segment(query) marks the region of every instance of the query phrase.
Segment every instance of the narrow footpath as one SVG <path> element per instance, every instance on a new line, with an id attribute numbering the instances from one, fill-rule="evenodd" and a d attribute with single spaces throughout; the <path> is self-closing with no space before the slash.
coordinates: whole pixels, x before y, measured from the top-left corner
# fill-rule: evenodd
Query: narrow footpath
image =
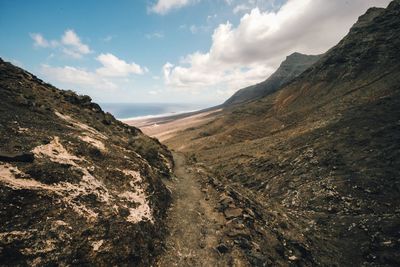
<path id="1" fill-rule="evenodd" d="M 246 261 L 241 251 L 236 249 L 230 250 L 225 250 L 223 243 L 221 243 L 224 230 L 227 222 L 223 214 L 216 209 L 218 202 L 218 194 L 213 187 L 201 181 L 201 177 L 196 170 L 186 164 L 186 160 L 183 154 L 174 153 L 175 167 L 175 177 L 171 180 L 165 182 L 166 186 L 171 190 L 173 199 L 172 205 L 168 212 L 168 226 L 170 233 L 166 241 L 166 250 L 157 261 L 154 266 L 247 266 Z"/>

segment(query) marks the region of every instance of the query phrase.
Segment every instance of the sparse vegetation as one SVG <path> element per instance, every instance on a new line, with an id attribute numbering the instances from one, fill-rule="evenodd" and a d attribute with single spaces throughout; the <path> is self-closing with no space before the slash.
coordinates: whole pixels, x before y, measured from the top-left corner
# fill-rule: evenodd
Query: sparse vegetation
<path id="1" fill-rule="evenodd" d="M 161 243 L 166 233 L 164 219 L 171 196 L 160 179 L 170 176 L 170 168 L 173 164 L 170 152 L 157 141 L 142 134 L 138 129 L 126 125 L 114 119 L 112 115 L 104 113 L 98 105 L 91 102 L 90 96 L 80 96 L 71 91 L 62 91 L 44 83 L 31 74 L 0 60 L 0 153 L 7 162 L 0 161 L 0 197 L 2 205 L 0 212 L 0 265 L 12 266 L 39 265 L 124 265 L 149 266 L 161 250 Z"/>
<path id="2" fill-rule="evenodd" d="M 399 170 L 400 132 L 399 122 L 400 114 L 400 66 L 398 60 L 400 53 L 400 1 L 393 1 L 387 10 L 372 8 L 355 24 L 348 35 L 336 46 L 327 52 L 318 62 L 274 93 L 254 101 L 233 106 L 229 104 L 208 123 L 183 132 L 165 141 L 171 147 L 195 156 L 198 163 L 192 163 L 192 168 L 202 169 L 204 180 L 222 193 L 221 208 L 232 221 L 233 229 L 227 228 L 224 243 L 229 252 L 239 247 L 246 255 L 249 262 L 255 266 L 334 266 L 398 266 L 400 257 L 397 227 L 400 222 L 398 214 L 400 185 L 398 177 Z"/>

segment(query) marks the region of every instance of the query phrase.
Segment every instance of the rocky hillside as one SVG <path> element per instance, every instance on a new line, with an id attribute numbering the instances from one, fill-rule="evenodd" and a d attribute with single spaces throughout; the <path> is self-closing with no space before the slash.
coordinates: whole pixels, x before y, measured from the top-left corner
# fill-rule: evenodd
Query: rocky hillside
<path id="1" fill-rule="evenodd" d="M 223 106 L 227 106 L 232 105 L 243 103 L 259 99 L 273 93 L 283 85 L 291 81 L 291 80 L 299 75 L 316 62 L 322 55 L 306 55 L 298 53 L 293 53 L 287 57 L 285 61 L 283 61 L 279 67 L 268 79 L 263 82 L 241 89 L 228 99 L 224 102 Z"/>
<path id="2" fill-rule="evenodd" d="M 253 265 L 296 266 L 400 266 L 400 260 L 400 197 L 400 72 L 400 0 L 395 0 L 385 9 L 371 8 L 361 17 L 342 41 L 326 53 L 318 62 L 273 94 L 249 103 L 227 107 L 204 125 L 187 129 L 165 142 L 170 146 L 190 154 L 195 166 L 205 172 L 211 184 L 215 185 L 221 193 L 221 210 L 236 207 L 236 213 L 231 222 L 233 229 L 226 237 L 230 249 L 240 247 Z"/>
<path id="3" fill-rule="evenodd" d="M 126 125 L 114 119 L 112 115 L 103 112 L 97 104 L 91 102 L 90 97 L 77 95 L 71 91 L 62 91 L 42 81 L 31 74 L 6 62 L 0 60 L 0 235 L 0 265 L 21 266 L 80 265 L 125 265 L 136 266 L 149 265 L 161 248 L 161 242 L 165 233 L 163 221 L 170 196 L 161 179 L 168 178 L 173 164 L 170 152 L 156 140 L 143 135 L 140 130 Z"/>

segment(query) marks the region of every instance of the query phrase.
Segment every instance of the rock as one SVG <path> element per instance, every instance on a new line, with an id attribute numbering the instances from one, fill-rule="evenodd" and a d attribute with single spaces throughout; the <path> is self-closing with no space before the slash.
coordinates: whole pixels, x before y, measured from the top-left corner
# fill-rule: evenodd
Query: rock
<path id="1" fill-rule="evenodd" d="M 216 248 L 219 253 L 223 254 L 228 252 L 229 250 L 229 248 L 224 244 L 219 244 Z"/>
<path id="2" fill-rule="evenodd" d="M 230 197 L 224 194 L 223 194 L 220 199 L 219 202 L 219 209 L 222 211 L 228 208 L 229 207 L 234 207 L 234 202 L 233 198 Z"/>
<path id="3" fill-rule="evenodd" d="M 238 223 L 234 225 L 235 230 L 236 229 L 240 229 L 239 230 L 245 229 L 245 225 L 242 223 Z"/>
<path id="4" fill-rule="evenodd" d="M 34 160 L 34 154 L 30 152 L 12 153 L 8 153 L 0 152 L 0 161 L 7 162 L 33 162 Z"/>
<path id="5" fill-rule="evenodd" d="M 249 232 L 244 229 L 240 230 L 236 229 L 232 229 L 227 233 L 227 237 L 228 236 L 232 238 L 245 238 L 250 239 L 250 235 Z"/>
<path id="6" fill-rule="evenodd" d="M 224 211 L 225 218 L 226 217 L 228 219 L 232 219 L 238 217 L 240 217 L 242 215 L 242 211 L 244 211 L 240 208 L 229 208 Z"/>
<path id="7" fill-rule="evenodd" d="M 391 246 L 392 245 L 392 241 L 390 240 L 386 241 L 381 242 L 381 245 L 384 246 Z"/>
<path id="8" fill-rule="evenodd" d="M 70 91 L 65 91 L 63 92 L 64 98 L 67 101 L 73 104 L 82 105 L 80 106 L 90 105 L 90 104 L 92 100 L 90 96 L 86 95 L 78 95 L 73 92 L 74 91 L 68 90 Z"/>
<path id="9" fill-rule="evenodd" d="M 255 215 L 253 211 L 254 210 L 249 209 L 251 208 L 246 208 L 245 211 L 249 216 L 254 218 L 255 216 Z"/>
<path id="10" fill-rule="evenodd" d="M 202 226 L 201 230 L 200 228 L 200 231 L 202 235 L 206 235 L 208 232 L 207 228 L 205 226 Z"/>
<path id="11" fill-rule="evenodd" d="M 294 261 L 299 260 L 297 259 L 299 258 L 294 255 L 290 256 L 287 258 L 291 261 Z"/>
<path id="12" fill-rule="evenodd" d="M 102 122 L 103 122 L 103 124 L 107 125 L 111 125 L 113 120 L 115 120 L 112 114 L 111 114 L 107 112 L 105 113 L 105 117 Z"/>
<path id="13" fill-rule="evenodd" d="M 240 237 L 236 239 L 235 238 L 235 243 L 239 245 L 242 249 L 248 249 L 248 250 L 252 249 L 252 245 L 250 241 L 249 240 L 245 238 Z"/>
<path id="14" fill-rule="evenodd" d="M 203 249 L 206 247 L 206 244 L 204 240 L 200 240 L 199 242 L 199 246 L 202 250 Z"/>

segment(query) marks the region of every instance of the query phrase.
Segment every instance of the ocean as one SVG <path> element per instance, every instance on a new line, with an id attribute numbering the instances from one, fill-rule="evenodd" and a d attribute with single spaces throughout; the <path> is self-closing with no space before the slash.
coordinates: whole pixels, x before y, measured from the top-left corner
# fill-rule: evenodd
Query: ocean
<path id="1" fill-rule="evenodd" d="M 100 103 L 101 108 L 105 111 L 110 113 L 116 118 L 120 120 L 147 118 L 172 115 L 189 112 L 199 110 L 205 108 L 210 107 L 210 105 L 204 104 L 170 103 Z"/>

